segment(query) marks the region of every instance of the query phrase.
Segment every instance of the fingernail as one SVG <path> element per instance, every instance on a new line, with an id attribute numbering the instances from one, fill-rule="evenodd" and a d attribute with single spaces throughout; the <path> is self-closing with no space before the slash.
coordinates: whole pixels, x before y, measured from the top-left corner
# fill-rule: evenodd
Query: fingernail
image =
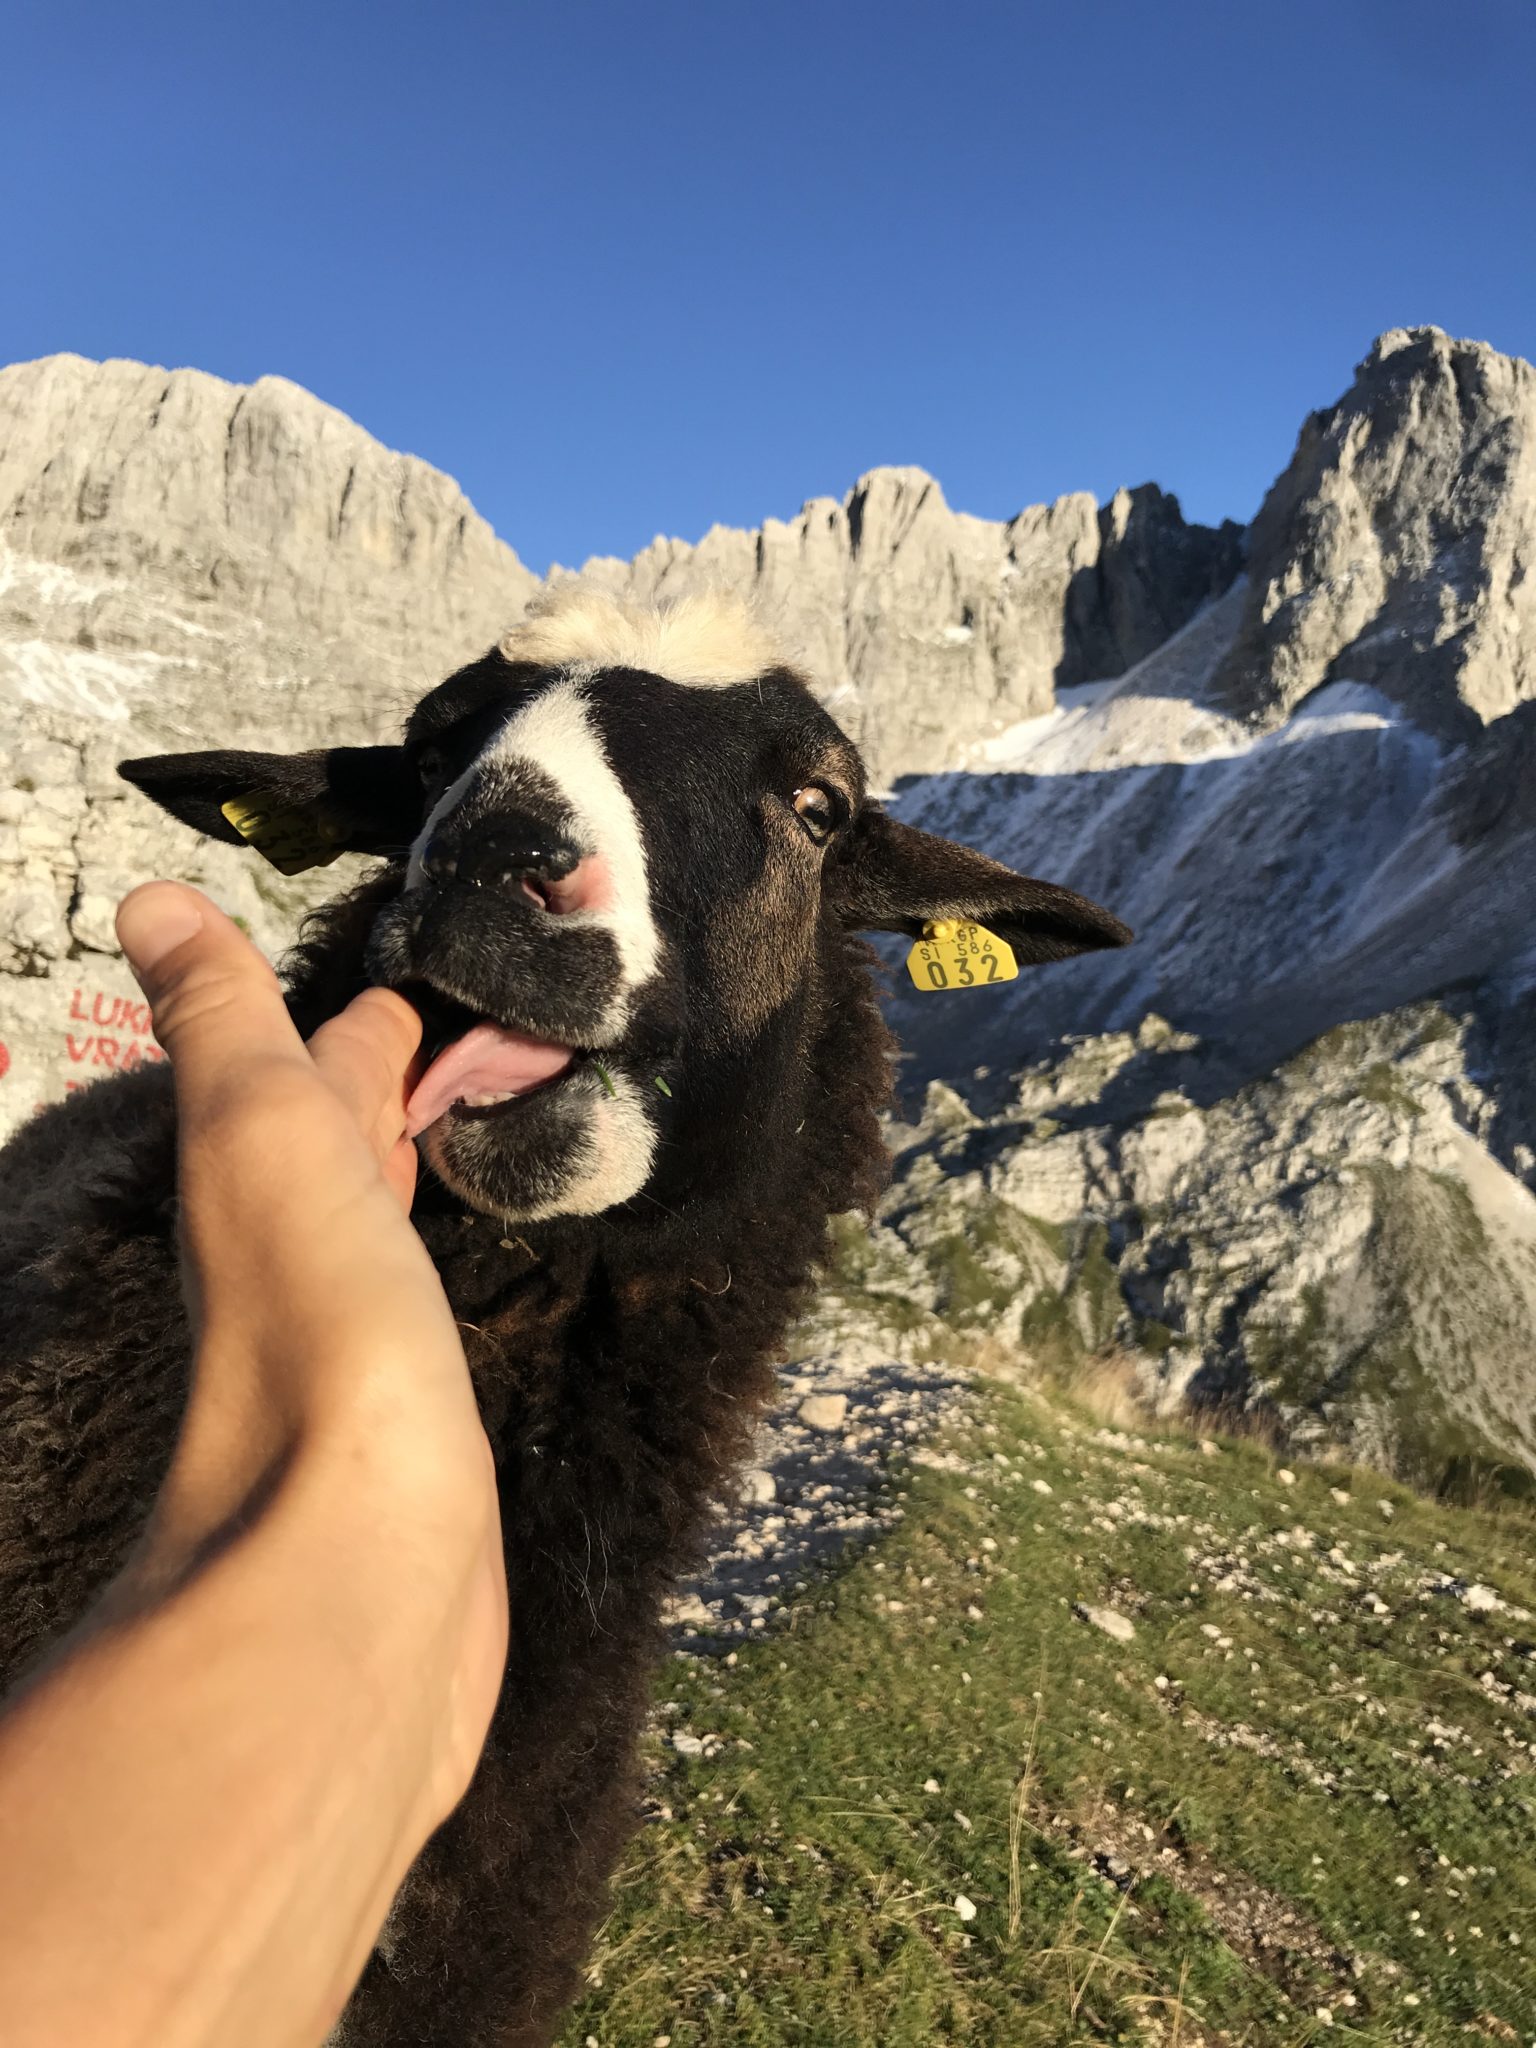
<path id="1" fill-rule="evenodd" d="M 116 920 L 117 935 L 125 955 L 137 978 L 152 972 L 166 955 L 204 929 L 202 908 L 195 894 L 174 883 L 149 883 L 136 888 L 119 905 Z"/>

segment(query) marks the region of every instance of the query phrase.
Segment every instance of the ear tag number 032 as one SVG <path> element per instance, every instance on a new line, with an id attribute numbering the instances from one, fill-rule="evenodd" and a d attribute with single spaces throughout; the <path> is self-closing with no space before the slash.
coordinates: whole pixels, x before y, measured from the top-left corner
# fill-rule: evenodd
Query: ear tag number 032
<path id="1" fill-rule="evenodd" d="M 1019 972 L 1015 956 L 1005 940 L 976 923 L 945 920 L 926 923 L 923 937 L 910 951 L 906 963 L 911 980 L 918 989 L 925 992 L 985 986 L 1014 979 Z"/>
<path id="2" fill-rule="evenodd" d="M 344 850 L 341 829 L 320 804 L 298 808 L 287 806 L 265 792 L 255 790 L 221 805 L 222 813 L 239 834 L 282 874 L 290 876 L 334 862 Z"/>

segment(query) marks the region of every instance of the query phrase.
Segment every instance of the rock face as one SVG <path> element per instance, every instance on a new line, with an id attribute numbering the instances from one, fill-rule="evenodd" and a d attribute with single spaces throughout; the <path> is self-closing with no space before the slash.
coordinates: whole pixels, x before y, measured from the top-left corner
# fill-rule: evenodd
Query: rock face
<path id="1" fill-rule="evenodd" d="M 412 458 L 391 454 L 345 417 L 279 377 L 241 388 L 202 373 L 59 356 L 0 371 L 0 639 L 6 695 L 187 740 L 238 731 L 287 743 L 387 732 L 428 679 L 488 645 L 538 585 L 447 477 Z"/>
<path id="2" fill-rule="evenodd" d="M 1478 1142 L 1491 1106 L 1468 1068 L 1466 1023 L 1436 1004 L 1332 1030 L 1265 1079 L 1211 1100 L 1211 1048 L 1147 1012 L 1135 1031 L 1080 1038 L 1015 1078 L 1006 1108 L 979 1118 L 939 1083 L 902 1149 L 874 1253 L 859 1279 L 877 1322 L 885 1299 L 920 1303 L 949 1327 L 997 1336 L 1061 1363 L 1116 1346 L 1131 1360 L 1152 1405 L 1267 1406 L 1295 1445 L 1380 1463 L 1431 1486 L 1465 1463 L 1536 1465 L 1531 1339 L 1536 1328 L 1536 1196 Z"/>
<path id="3" fill-rule="evenodd" d="M 1175 499 L 1151 485 L 1121 491 L 1102 509 L 1085 493 L 1026 509 L 1005 525 L 950 511 L 938 484 L 919 469 L 882 469 L 863 477 L 845 500 L 813 499 L 790 523 L 771 519 L 753 533 L 716 527 L 696 545 L 659 540 L 630 563 L 593 561 L 583 574 L 645 600 L 722 582 L 750 592 L 828 690 L 828 701 L 881 778 L 950 764 L 966 743 L 1052 708 L 1055 688 L 1122 674 L 1233 582 L 1241 563 L 1241 532 L 1230 521 L 1219 530 L 1186 524 Z"/>
<path id="4" fill-rule="evenodd" d="M 838 1349 L 949 1370 L 979 1341 L 1066 1364 L 1118 1349 L 1156 1402 L 1262 1403 L 1296 1442 L 1337 1444 L 1432 1480 L 1460 1460 L 1536 1464 L 1536 506 L 1534 373 L 1484 347 L 1424 330 L 1383 336 L 1339 405 L 1311 420 L 1250 535 L 1245 579 L 1237 530 L 1191 527 L 1156 487 L 1028 509 L 1004 525 L 955 514 L 921 471 L 881 470 L 793 519 L 586 565 L 602 585 L 647 598 L 721 580 L 752 593 L 802 651 L 907 817 L 1096 896 L 1138 929 L 1133 948 L 1031 972 L 1003 992 L 922 998 L 898 977 L 891 1002 L 909 1057 L 900 1171 L 874 1238 L 851 1231 L 826 1298 Z M 149 871 L 206 884 L 275 952 L 309 900 L 348 880 L 350 863 L 287 883 L 252 857 L 188 837 L 115 780 L 119 757 L 169 746 L 360 742 L 389 732 L 421 688 L 494 639 L 538 587 L 442 475 L 396 454 L 296 388 L 60 358 L 0 375 L 0 1130 L 65 1088 L 158 1054 L 110 933 L 114 899 Z M 799 1429 L 833 1446 L 862 1424 L 855 1391 L 807 1380 Z"/>
<path id="5" fill-rule="evenodd" d="M 1458 740 L 1536 693 L 1536 372 L 1524 362 L 1424 327 L 1380 336 L 1339 404 L 1307 420 L 1291 463 L 1269 494 L 1250 534 L 1251 590 L 1241 629 L 1217 680 L 1218 696 L 1238 716 L 1275 724 L 1319 686 L 1337 679 L 1373 683 L 1428 729 Z"/>

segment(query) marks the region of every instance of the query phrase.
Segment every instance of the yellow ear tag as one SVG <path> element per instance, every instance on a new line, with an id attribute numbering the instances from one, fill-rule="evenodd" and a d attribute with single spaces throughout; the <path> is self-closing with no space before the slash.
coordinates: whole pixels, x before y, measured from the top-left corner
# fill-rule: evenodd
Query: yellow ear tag
<path id="1" fill-rule="evenodd" d="M 339 823 L 320 804 L 299 808 L 286 806 L 264 791 L 252 791 L 221 805 L 222 813 L 239 834 L 282 874 L 291 876 L 334 862 L 344 850 Z"/>
<path id="2" fill-rule="evenodd" d="M 1016 979 L 1019 971 L 1013 952 L 1005 941 L 979 924 L 944 920 L 925 923 L 923 939 L 913 946 L 906 962 L 913 985 L 925 992 L 984 986 Z"/>

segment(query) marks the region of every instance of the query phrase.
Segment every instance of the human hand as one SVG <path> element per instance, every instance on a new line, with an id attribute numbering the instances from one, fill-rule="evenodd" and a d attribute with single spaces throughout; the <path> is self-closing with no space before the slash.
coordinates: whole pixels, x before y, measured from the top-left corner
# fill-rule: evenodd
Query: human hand
<path id="1" fill-rule="evenodd" d="M 430 1260 L 409 1219 L 417 1156 L 405 1132 L 406 1081 L 420 1041 L 420 1018 L 396 993 L 369 989 L 304 1044 L 289 1017 L 275 973 L 237 926 L 196 890 L 158 881 L 133 890 L 119 909 L 118 938 L 150 1003 L 156 1033 L 170 1060 L 176 1089 L 183 1268 L 195 1343 L 194 1383 L 175 1459 L 130 1584 L 162 1586 L 248 1512 L 251 1501 L 290 1463 L 335 1491 L 324 1516 L 329 1535 L 352 1551 L 358 1608 L 396 1639 L 402 1629 L 420 1629 L 421 1680 L 435 1679 L 441 1696 L 428 1785 L 429 1827 L 460 1797 L 476 1762 L 506 1660 L 505 1586 L 494 1474 L 455 1323 Z"/>

